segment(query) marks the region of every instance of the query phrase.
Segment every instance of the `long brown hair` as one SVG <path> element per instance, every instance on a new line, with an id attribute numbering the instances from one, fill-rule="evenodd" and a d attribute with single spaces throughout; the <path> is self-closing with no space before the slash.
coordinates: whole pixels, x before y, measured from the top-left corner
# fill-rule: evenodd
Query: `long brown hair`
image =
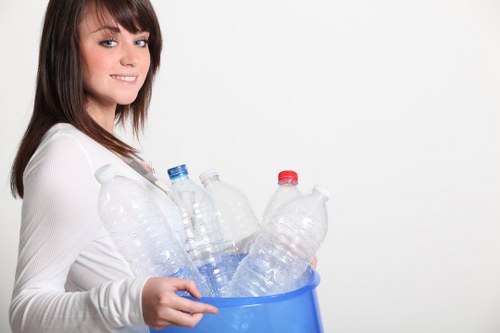
<path id="1" fill-rule="evenodd" d="M 86 99 L 83 85 L 80 60 L 79 33 L 79 25 L 88 9 L 94 8 L 99 18 L 109 16 L 130 32 L 146 31 L 150 34 L 148 47 L 150 52 L 151 63 L 147 77 L 134 102 L 129 105 L 117 105 L 116 122 L 123 124 L 130 116 L 133 132 L 137 136 L 144 126 L 151 97 L 154 76 L 159 66 L 162 46 L 162 37 L 157 17 L 149 0 L 50 0 L 46 11 L 40 45 L 35 97 L 32 116 L 22 139 L 12 167 L 10 183 L 12 195 L 23 197 L 24 193 L 23 174 L 28 163 L 48 130 L 56 123 L 69 123 L 110 150 L 123 155 L 129 155 L 137 151 L 109 133 L 93 120 L 85 110 Z"/>

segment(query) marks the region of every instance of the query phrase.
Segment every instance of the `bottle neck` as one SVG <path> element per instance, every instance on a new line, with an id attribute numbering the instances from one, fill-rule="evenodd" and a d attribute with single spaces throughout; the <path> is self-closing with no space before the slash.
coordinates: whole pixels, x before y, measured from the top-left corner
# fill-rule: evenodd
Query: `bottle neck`
<path id="1" fill-rule="evenodd" d="M 181 174 L 177 175 L 175 177 L 171 178 L 171 182 L 174 183 L 182 181 L 189 180 L 189 176 L 186 174 Z"/>
<path id="2" fill-rule="evenodd" d="M 329 200 L 329 196 L 325 195 L 326 194 L 319 192 L 321 191 L 313 191 L 312 194 L 314 196 L 320 201 L 324 203 L 325 203 Z"/>
<path id="3" fill-rule="evenodd" d="M 202 181 L 203 186 L 205 186 L 205 187 L 215 182 L 220 181 L 220 179 L 219 175 L 213 175 L 207 178 Z"/>
<path id="4" fill-rule="evenodd" d="M 298 182 L 297 180 L 283 179 L 285 180 L 280 180 L 278 181 L 278 185 L 283 186 L 295 186 L 299 183 Z"/>

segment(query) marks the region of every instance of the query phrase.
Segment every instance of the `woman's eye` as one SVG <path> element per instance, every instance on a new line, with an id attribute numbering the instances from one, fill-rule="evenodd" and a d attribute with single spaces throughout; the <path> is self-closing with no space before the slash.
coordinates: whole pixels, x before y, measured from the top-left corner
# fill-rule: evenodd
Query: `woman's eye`
<path id="1" fill-rule="evenodd" d="M 136 45 L 140 47 L 145 47 L 149 44 L 149 40 L 145 39 L 141 39 L 141 40 L 136 41 Z"/>
<path id="2" fill-rule="evenodd" d="M 115 40 L 111 39 L 106 39 L 108 40 L 103 41 L 100 43 L 102 46 L 110 48 L 116 46 L 117 44 L 117 42 Z"/>

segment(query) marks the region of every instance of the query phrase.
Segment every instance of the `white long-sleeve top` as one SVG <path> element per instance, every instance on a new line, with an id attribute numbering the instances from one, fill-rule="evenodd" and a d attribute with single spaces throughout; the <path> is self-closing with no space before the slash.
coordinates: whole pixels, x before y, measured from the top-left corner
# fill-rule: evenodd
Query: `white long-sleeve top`
<path id="1" fill-rule="evenodd" d="M 134 277 L 129 265 L 118 251 L 100 220 L 97 209 L 99 185 L 94 176 L 95 170 L 106 164 L 112 164 L 118 175 L 122 175 L 144 183 L 159 200 L 162 193 L 114 154 L 69 124 L 57 124 L 50 129 L 29 162 L 23 175 L 24 191 L 17 270 L 10 310 L 10 324 L 13 332 L 150 332 L 144 324 L 141 301 L 142 288 L 148 277 Z"/>

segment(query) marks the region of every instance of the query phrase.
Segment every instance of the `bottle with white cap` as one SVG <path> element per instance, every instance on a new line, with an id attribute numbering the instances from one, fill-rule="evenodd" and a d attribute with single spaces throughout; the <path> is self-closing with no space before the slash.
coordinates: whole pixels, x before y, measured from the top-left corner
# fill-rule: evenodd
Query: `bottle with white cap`
<path id="1" fill-rule="evenodd" d="M 213 168 L 209 168 L 200 174 L 199 178 L 207 191 L 213 199 L 216 207 L 219 212 L 219 222 L 225 243 L 225 253 L 234 257 L 235 261 L 234 269 L 236 269 L 237 262 L 247 253 L 254 236 L 260 228 L 260 224 L 256 215 L 246 195 L 240 190 L 234 186 L 220 179 L 219 173 Z"/>
<path id="2" fill-rule="evenodd" d="M 251 247 L 248 255 L 241 261 L 228 286 L 225 296 L 232 297 L 254 297 L 285 293 L 297 288 L 297 283 L 304 280 L 303 275 L 310 268 L 310 264 L 326 235 L 328 227 L 326 203 L 330 196 L 330 192 L 317 184 L 310 194 L 299 197 L 281 206 L 268 222 L 263 227 Z"/>
<path id="3" fill-rule="evenodd" d="M 111 165 L 107 164 L 97 170 L 95 176 L 101 185 L 98 198 L 98 212 L 105 227 L 118 250 L 129 264 L 132 271 L 136 276 L 158 276 L 184 278 L 193 280 L 203 296 L 213 296 L 193 262 L 178 240 L 176 235 L 169 226 L 168 218 L 157 205 L 146 187 L 134 180 L 124 176 L 115 175 L 115 171 Z"/>
<path id="4" fill-rule="evenodd" d="M 302 195 L 302 194 L 298 186 L 298 175 L 296 171 L 290 170 L 284 170 L 278 173 L 278 187 L 274 192 L 269 200 L 264 212 L 263 219 L 263 224 L 265 224 L 272 216 L 280 206 L 289 201 L 293 199 Z"/>

